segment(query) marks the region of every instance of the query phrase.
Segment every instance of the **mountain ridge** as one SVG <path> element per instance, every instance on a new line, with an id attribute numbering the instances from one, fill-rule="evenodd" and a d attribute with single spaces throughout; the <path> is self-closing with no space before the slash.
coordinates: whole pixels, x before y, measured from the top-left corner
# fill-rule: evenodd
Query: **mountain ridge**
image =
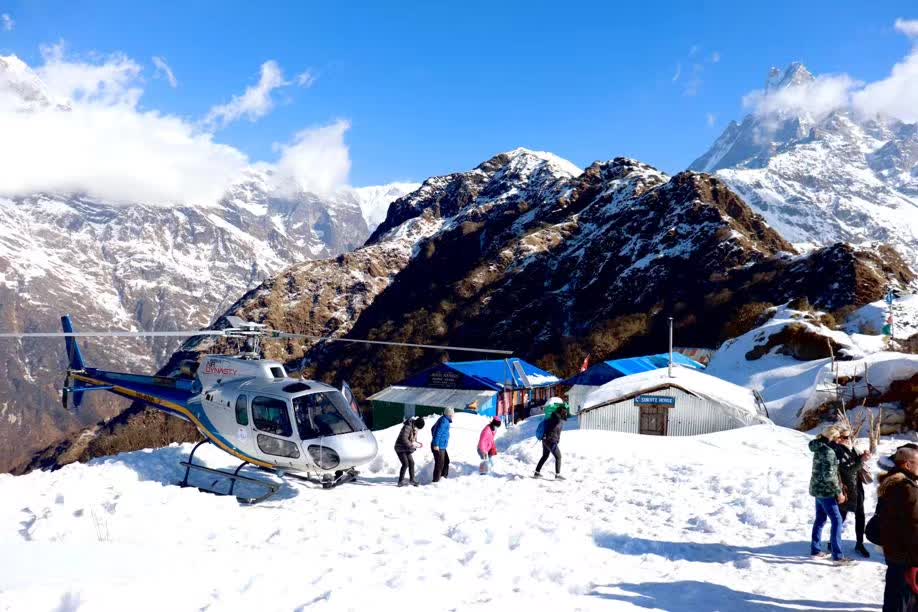
<path id="1" fill-rule="evenodd" d="M 915 276 L 892 249 L 868 250 L 838 243 L 801 254 L 722 181 L 706 174 L 683 172 L 672 177 L 636 160 L 621 158 L 595 163 L 578 173 L 536 155 L 520 152 L 515 155 L 499 154 L 468 171 L 430 178 L 417 190 L 392 203 L 385 221 L 362 247 L 334 258 L 295 264 L 246 293 L 225 312 L 277 328 L 317 336 L 506 348 L 559 374 L 573 373 L 589 352 L 595 359 L 657 350 L 666 343 L 666 316 L 674 316 L 679 343 L 715 348 L 750 304 L 783 303 L 800 297 L 828 311 L 880 300 L 888 283 L 908 284 Z M 282 341 L 264 343 L 265 356 L 285 362 L 290 370 L 334 384 L 347 380 L 361 398 L 447 356 L 420 349 Z M 105 454 L 181 438 L 164 419 L 135 406 L 114 420 L 39 454 L 21 470 Z M 200 336 L 186 342 L 159 374 L 175 374 L 181 361 L 226 347 Z M 475 358 L 473 354 L 449 350 L 448 359 Z M 193 428 L 184 428 L 181 435 L 194 437 Z"/>

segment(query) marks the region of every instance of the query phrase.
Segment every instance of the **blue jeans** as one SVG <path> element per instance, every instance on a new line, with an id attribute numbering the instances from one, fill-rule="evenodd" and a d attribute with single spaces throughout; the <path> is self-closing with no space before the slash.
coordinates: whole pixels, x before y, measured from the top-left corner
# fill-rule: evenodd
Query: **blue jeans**
<path id="1" fill-rule="evenodd" d="M 815 555 L 821 552 L 820 545 L 822 530 L 828 518 L 831 522 L 830 547 L 833 559 L 837 560 L 841 558 L 841 536 L 843 525 L 843 520 L 836 498 L 815 498 L 816 516 L 813 526 L 811 545 L 811 554 Z"/>

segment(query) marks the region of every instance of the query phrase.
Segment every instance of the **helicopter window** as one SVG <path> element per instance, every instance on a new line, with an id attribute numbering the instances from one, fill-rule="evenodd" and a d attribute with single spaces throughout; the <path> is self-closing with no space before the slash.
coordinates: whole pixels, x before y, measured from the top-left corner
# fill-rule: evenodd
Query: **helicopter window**
<path id="1" fill-rule="evenodd" d="M 247 395 L 241 395 L 237 397 L 235 408 L 236 422 L 241 425 L 248 425 L 249 422 L 247 408 Z"/>
<path id="2" fill-rule="evenodd" d="M 283 368 L 278 366 L 272 366 L 270 369 L 271 373 L 274 378 L 286 378 Z"/>
<path id="3" fill-rule="evenodd" d="M 293 399 L 294 410 L 299 436 L 304 440 L 353 432 L 365 429 L 362 423 L 357 420 L 352 416 L 344 399 L 339 393 L 314 393 Z"/>
<path id="4" fill-rule="evenodd" d="M 252 413 L 254 425 L 259 430 L 287 437 L 292 434 L 292 429 L 287 410 L 287 405 L 284 400 L 273 398 L 258 396 L 252 400 Z"/>
<path id="5" fill-rule="evenodd" d="M 256 439 L 260 450 L 264 453 L 274 455 L 292 458 L 298 458 L 300 454 L 297 444 L 291 441 L 276 438 L 262 434 L 258 434 Z"/>

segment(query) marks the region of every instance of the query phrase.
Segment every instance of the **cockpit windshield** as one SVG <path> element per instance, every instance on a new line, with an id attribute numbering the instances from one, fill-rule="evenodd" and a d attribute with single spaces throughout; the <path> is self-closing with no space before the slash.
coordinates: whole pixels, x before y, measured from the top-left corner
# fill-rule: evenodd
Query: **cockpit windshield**
<path id="1" fill-rule="evenodd" d="M 294 398 L 293 403 L 296 422 L 300 438 L 304 440 L 365 430 L 366 426 L 348 405 L 342 394 L 337 392 L 319 392 Z"/>

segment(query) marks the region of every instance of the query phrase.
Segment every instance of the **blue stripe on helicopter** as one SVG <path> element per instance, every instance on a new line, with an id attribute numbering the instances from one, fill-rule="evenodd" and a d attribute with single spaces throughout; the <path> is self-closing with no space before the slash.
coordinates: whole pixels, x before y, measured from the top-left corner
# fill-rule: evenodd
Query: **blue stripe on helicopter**
<path id="1" fill-rule="evenodd" d="M 190 390 L 191 382 L 178 380 L 106 371 L 87 367 L 86 374 L 73 373 L 74 378 L 91 384 L 103 386 L 113 385 L 111 392 L 133 399 L 140 400 L 159 410 L 192 422 L 202 433 L 220 448 L 242 460 L 263 467 L 275 467 L 270 464 L 250 456 L 237 448 L 224 437 L 218 433 L 213 424 L 200 407 L 199 403 L 188 402 L 196 394 Z"/>

